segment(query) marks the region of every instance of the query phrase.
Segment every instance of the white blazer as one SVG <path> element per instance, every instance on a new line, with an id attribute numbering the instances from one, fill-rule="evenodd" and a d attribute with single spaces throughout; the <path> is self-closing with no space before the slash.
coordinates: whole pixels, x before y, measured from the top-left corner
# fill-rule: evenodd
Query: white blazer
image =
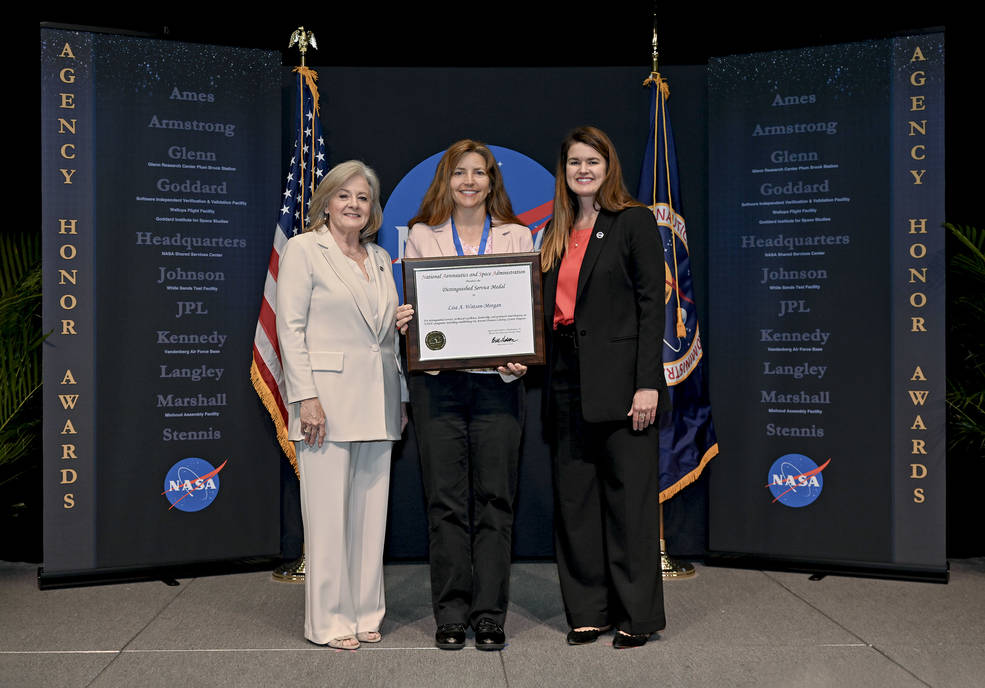
<path id="1" fill-rule="evenodd" d="M 288 437 L 292 440 L 301 440 L 300 419 L 300 401 L 314 397 L 318 398 L 326 415 L 326 439 L 334 442 L 395 440 L 400 438 L 400 402 L 408 399 L 396 347 L 395 313 L 397 298 L 389 253 L 374 243 L 365 244 L 369 254 L 376 299 L 376 317 L 364 286 L 327 229 L 297 234 L 289 240 L 281 254 L 277 288 L 277 329 L 289 405 Z"/>

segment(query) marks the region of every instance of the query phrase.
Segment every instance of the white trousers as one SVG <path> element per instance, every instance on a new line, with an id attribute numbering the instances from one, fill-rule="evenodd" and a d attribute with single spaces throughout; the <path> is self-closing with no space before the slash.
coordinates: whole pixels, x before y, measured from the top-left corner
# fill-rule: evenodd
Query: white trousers
<path id="1" fill-rule="evenodd" d="M 392 440 L 363 442 L 325 442 L 319 449 L 297 441 L 301 504 L 305 538 L 306 574 L 305 637 L 314 643 L 325 644 L 333 639 L 354 635 L 358 632 L 378 631 L 385 612 L 382 561 L 385 532 Z"/>

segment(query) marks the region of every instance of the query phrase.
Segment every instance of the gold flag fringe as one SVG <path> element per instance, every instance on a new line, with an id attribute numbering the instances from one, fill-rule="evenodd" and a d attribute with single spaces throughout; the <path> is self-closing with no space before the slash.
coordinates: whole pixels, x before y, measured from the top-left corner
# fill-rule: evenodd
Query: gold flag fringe
<path id="1" fill-rule="evenodd" d="M 705 452 L 698 466 L 682 477 L 675 483 L 669 487 L 661 491 L 659 495 L 659 502 L 662 503 L 672 498 L 679 492 L 697 480 L 700 476 L 708 462 L 718 455 L 719 451 L 717 442 Z"/>
<path id="2" fill-rule="evenodd" d="M 254 388 L 274 422 L 278 442 L 298 477 L 299 473 L 297 465 L 297 460 L 294 443 L 288 439 L 288 433 L 287 428 L 281 416 L 275 399 L 261 376 L 255 361 L 251 361 L 250 378 Z"/>

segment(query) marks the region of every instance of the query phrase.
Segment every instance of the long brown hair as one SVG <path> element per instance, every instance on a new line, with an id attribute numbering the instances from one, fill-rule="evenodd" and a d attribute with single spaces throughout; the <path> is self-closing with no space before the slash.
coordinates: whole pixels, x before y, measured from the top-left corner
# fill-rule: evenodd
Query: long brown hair
<path id="1" fill-rule="evenodd" d="M 563 141 L 556 169 L 553 217 L 542 241 L 541 254 L 542 270 L 546 272 L 559 262 L 567 248 L 570 230 L 577 215 L 577 197 L 566 183 L 566 168 L 569 148 L 576 143 L 586 144 L 599 153 L 606 162 L 606 173 L 595 199 L 596 204 L 606 211 L 617 212 L 627 208 L 642 205 L 630 195 L 624 184 L 620 162 L 614 146 L 608 136 L 601 130 L 592 126 L 582 126 L 571 131 Z"/>
<path id="2" fill-rule="evenodd" d="M 486 209 L 494 224 L 524 224 L 515 214 L 505 188 L 500 170 L 492 153 L 485 144 L 468 138 L 454 143 L 446 150 L 439 163 L 432 181 L 423 198 L 417 214 L 408 222 L 408 227 L 412 227 L 416 224 L 422 222 L 430 226 L 438 226 L 448 221 L 454 209 L 454 204 L 450 183 L 453 172 L 463 157 L 470 153 L 477 153 L 484 159 L 490 184 L 489 193 L 486 198 Z"/>
<path id="3" fill-rule="evenodd" d="M 370 189 L 371 201 L 370 213 L 367 223 L 360 232 L 360 242 L 364 243 L 373 240 L 382 223 L 383 213 L 380 203 L 380 183 L 374 170 L 359 160 L 350 160 L 338 164 L 329 171 L 318 185 L 312 197 L 308 211 L 308 225 L 303 231 L 322 231 L 327 228 L 327 220 L 326 209 L 331 198 L 349 179 L 355 176 L 361 176 L 365 178 Z"/>

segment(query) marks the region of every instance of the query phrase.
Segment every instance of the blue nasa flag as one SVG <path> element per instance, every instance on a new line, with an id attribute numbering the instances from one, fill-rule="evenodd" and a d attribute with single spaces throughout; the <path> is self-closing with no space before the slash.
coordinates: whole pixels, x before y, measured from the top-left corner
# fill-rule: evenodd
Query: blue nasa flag
<path id="1" fill-rule="evenodd" d="M 644 83 L 650 90 L 650 130 L 642 168 L 637 198 L 653 210 L 658 223 L 665 254 L 665 293 L 666 315 L 662 354 L 666 381 L 673 405 L 672 421 L 662 428 L 660 439 L 660 501 L 664 502 L 697 479 L 708 462 L 718 454 L 718 445 L 713 423 L 707 384 L 704 377 L 703 354 L 694 298 L 685 222 L 681 208 L 677 160 L 674 140 L 666 109 L 666 100 L 669 95 L 668 83 L 655 71 Z"/>

